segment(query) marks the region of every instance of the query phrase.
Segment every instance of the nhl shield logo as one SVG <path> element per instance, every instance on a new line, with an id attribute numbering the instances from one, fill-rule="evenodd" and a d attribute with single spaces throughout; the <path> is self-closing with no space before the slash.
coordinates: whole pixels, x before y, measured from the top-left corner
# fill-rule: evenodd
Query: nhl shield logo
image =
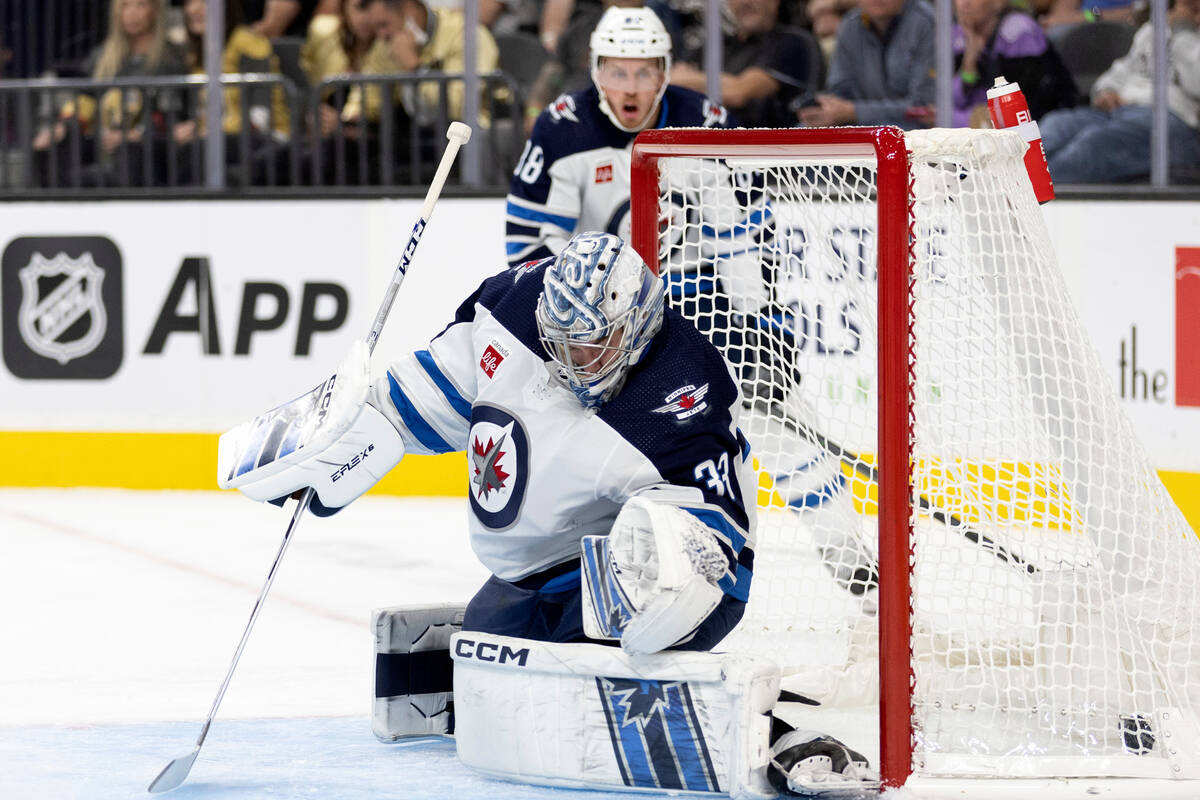
<path id="1" fill-rule="evenodd" d="M 104 236 L 50 236 L 19 236 L 8 243 L 0 257 L 0 348 L 6 368 L 18 378 L 37 380 L 104 380 L 116 374 L 124 358 L 123 261 L 116 243 Z"/>
<path id="2" fill-rule="evenodd" d="M 107 329 L 107 317 L 101 294 L 105 273 L 95 262 L 90 251 L 73 260 L 61 252 L 50 260 L 35 252 L 27 266 L 18 271 L 22 294 L 18 317 L 18 329 L 26 345 L 34 352 L 63 364 L 91 353 L 103 339 Z"/>

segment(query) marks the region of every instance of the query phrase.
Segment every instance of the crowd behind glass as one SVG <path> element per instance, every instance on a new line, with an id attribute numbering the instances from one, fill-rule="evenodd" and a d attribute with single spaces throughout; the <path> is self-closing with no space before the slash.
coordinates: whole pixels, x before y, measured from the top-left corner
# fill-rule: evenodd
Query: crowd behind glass
<path id="1" fill-rule="evenodd" d="M 221 121 L 228 184 L 232 186 L 419 185 L 436 154 L 446 122 L 469 111 L 462 75 L 467 68 L 467 16 L 478 19 L 473 49 L 480 90 L 475 123 L 485 155 L 480 185 L 503 187 L 536 115 L 561 94 L 589 84 L 588 37 L 608 5 L 647 5 L 661 18 L 673 41 L 670 83 L 702 91 L 715 83 L 705 72 L 706 0 L 484 0 L 468 16 L 459 0 L 56 0 L 40 4 L 0 0 L 0 148 L 0 185 L 9 195 L 52 189 L 203 185 L 209 126 L 204 75 L 207 2 L 223 2 L 221 72 L 234 77 L 224 85 Z M 1154 64 L 1148 6 L 1123 0 L 953 0 L 953 126 L 987 127 L 986 92 L 998 76 L 1019 82 L 1043 134 L 1052 176 L 1058 184 L 1137 183 L 1149 176 Z M 740 126 L 767 127 L 894 124 L 909 129 L 934 124 L 936 18 L 928 0 L 725 0 L 722 6 L 720 98 Z M 1200 0 L 1172 0 L 1168 17 L 1168 139 L 1172 182 L 1191 182 L 1200 172 Z"/>

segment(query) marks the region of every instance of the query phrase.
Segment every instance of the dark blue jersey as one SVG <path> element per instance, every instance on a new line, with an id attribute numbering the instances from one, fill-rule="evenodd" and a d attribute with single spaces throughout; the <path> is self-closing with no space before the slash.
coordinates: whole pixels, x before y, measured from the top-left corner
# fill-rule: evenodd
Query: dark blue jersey
<path id="1" fill-rule="evenodd" d="M 599 92 L 594 86 L 584 91 L 560 96 L 539 116 L 512 178 L 506 214 L 506 246 L 508 261 L 512 265 L 558 253 L 573 233 L 584 231 L 604 231 L 629 239 L 630 163 L 632 143 L 637 134 L 620 130 L 601 110 Z M 669 85 L 664 95 L 653 128 L 678 127 L 732 127 L 726 110 L 695 91 Z"/>

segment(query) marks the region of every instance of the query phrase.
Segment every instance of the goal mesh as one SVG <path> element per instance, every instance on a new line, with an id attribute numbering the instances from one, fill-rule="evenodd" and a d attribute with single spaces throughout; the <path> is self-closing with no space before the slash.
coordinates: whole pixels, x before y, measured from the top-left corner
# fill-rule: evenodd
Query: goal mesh
<path id="1" fill-rule="evenodd" d="M 777 132 L 763 148 L 737 146 L 753 132 L 689 132 L 641 138 L 634 155 L 634 243 L 668 277 L 673 306 L 698 325 L 727 355 L 744 391 L 744 424 L 760 475 L 755 578 L 745 619 L 724 647 L 772 656 L 784 668 L 785 686 L 836 706 L 877 703 L 880 669 L 911 679 L 908 765 L 916 774 L 996 777 L 1200 777 L 1200 544 L 1146 460 L 1069 299 L 1022 162 L 1024 145 L 1014 134 L 953 130 L 906 134 L 908 203 L 878 202 L 884 193 L 875 151 L 822 138 L 822 131 Z M 899 645 L 879 659 L 880 402 L 907 420 L 907 503 L 884 511 L 900 520 L 909 584 Z M 906 309 L 907 330 L 886 367 L 907 375 L 901 396 L 881 394 L 878 332 L 881 302 Z M 877 234 L 885 222 L 908 229 L 907 263 L 883 264 Z M 880 269 L 900 269 L 880 293 Z"/>

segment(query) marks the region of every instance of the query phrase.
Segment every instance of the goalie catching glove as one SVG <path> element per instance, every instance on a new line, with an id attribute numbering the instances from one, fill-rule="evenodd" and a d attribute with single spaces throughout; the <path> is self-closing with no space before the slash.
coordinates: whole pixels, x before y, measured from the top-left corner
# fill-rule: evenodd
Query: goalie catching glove
<path id="1" fill-rule="evenodd" d="M 310 508 L 317 515 L 326 517 L 366 492 L 404 457 L 405 450 L 399 433 L 383 414 L 366 401 L 370 386 L 368 349 L 365 343 L 357 341 L 335 374 L 309 393 L 265 413 L 220 436 L 218 459 L 218 483 L 221 488 L 236 488 L 253 500 L 280 502 L 299 490 L 311 487 L 316 493 Z"/>
<path id="2" fill-rule="evenodd" d="M 587 589 L 584 593 L 584 631 L 592 639 L 620 639 L 622 648 L 632 655 L 653 653 L 687 641 L 720 602 L 724 592 L 716 585 L 728 568 L 728 562 L 713 533 L 694 516 L 674 506 L 635 496 L 624 504 L 608 536 L 584 536 L 582 541 L 584 574 Z"/>

